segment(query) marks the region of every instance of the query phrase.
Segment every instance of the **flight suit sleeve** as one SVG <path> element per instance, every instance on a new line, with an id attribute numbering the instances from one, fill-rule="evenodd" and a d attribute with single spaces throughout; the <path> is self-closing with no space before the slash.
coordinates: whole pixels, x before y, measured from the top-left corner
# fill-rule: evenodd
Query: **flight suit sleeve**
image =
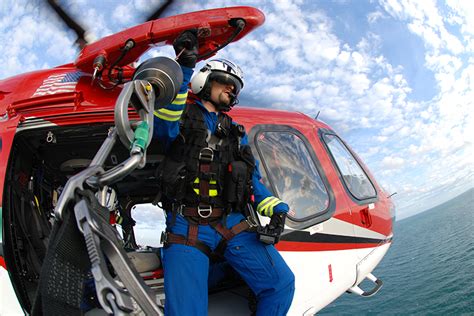
<path id="1" fill-rule="evenodd" d="M 263 216 L 271 217 L 275 213 L 287 213 L 289 210 L 289 206 L 284 202 L 278 198 L 273 195 L 263 183 L 259 168 L 259 161 L 255 158 L 255 168 L 252 177 L 252 183 L 254 191 L 254 197 L 253 206 L 256 211 Z M 241 140 L 241 144 L 244 145 L 248 144 L 248 139 L 246 133 Z"/>
<path id="2" fill-rule="evenodd" d="M 183 73 L 183 82 L 177 95 L 171 104 L 154 111 L 154 125 L 153 138 L 158 139 L 164 146 L 167 149 L 179 133 L 179 124 L 181 116 L 185 107 L 188 93 L 188 86 L 193 72 L 192 68 L 181 66 Z"/>

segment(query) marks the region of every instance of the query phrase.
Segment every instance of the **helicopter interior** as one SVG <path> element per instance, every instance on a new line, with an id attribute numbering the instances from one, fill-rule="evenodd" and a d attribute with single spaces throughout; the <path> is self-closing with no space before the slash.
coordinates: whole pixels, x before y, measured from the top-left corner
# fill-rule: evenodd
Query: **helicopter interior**
<path id="1" fill-rule="evenodd" d="M 54 209 L 63 188 L 70 177 L 88 166 L 100 146 L 106 137 L 110 126 L 103 124 L 94 126 L 82 126 L 26 130 L 18 133 L 14 141 L 11 158 L 7 174 L 5 207 L 4 220 L 9 224 L 5 226 L 5 256 L 11 269 L 15 287 L 24 307 L 31 311 L 38 286 L 42 263 L 45 257 L 54 218 Z M 159 223 L 164 230 L 164 211 L 150 204 L 156 196 L 157 184 L 155 173 L 162 156 L 157 153 L 159 146 L 152 144 L 147 155 L 147 163 L 144 168 L 135 170 L 124 179 L 103 191 L 111 216 L 111 223 L 117 227 L 123 246 L 130 260 L 150 288 L 155 291 L 157 298 L 163 299 L 163 276 L 160 257 L 160 243 L 161 233 L 156 226 L 150 228 L 156 232 L 149 245 L 139 238 L 143 220 L 134 228 L 136 222 L 132 217 L 132 213 L 139 218 L 139 213 L 160 215 L 163 220 Z M 209 293 L 218 294 L 231 289 L 235 298 L 247 300 L 250 304 L 253 300 L 251 293 L 243 282 L 225 262 L 217 262 L 211 266 Z M 105 165 L 108 170 L 127 158 L 129 154 L 122 144 L 116 144 Z M 86 300 L 85 310 L 99 307 L 92 289 Z M 88 291 L 86 283 L 85 296 Z"/>

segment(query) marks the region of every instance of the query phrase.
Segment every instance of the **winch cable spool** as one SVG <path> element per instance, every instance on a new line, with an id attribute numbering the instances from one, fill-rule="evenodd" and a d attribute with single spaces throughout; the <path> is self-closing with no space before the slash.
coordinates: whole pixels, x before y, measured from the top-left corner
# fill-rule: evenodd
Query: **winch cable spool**
<path id="1" fill-rule="evenodd" d="M 183 80 L 182 70 L 176 61 L 167 57 L 155 57 L 144 62 L 137 69 L 132 81 L 126 83 L 116 102 L 115 111 L 115 123 L 118 136 L 122 143 L 126 148 L 130 149 L 131 157 L 127 160 L 97 177 L 92 177 L 87 183 L 93 186 L 102 185 L 108 185 L 122 179 L 132 171 L 137 168 L 143 168 L 146 162 L 146 149 L 150 143 L 153 132 L 153 123 L 154 111 L 172 102 L 176 96 Z M 131 105 L 139 115 L 141 120 L 131 124 L 128 113 L 129 105 Z"/>
<path id="2" fill-rule="evenodd" d="M 117 100 L 115 108 L 115 123 L 118 133 L 119 138 L 125 147 L 130 148 L 135 140 L 135 133 L 132 129 L 128 114 L 128 110 L 129 104 L 133 106 L 140 116 L 141 120 L 146 122 L 149 126 L 149 135 L 153 135 L 153 112 L 164 106 L 171 103 L 176 96 L 183 81 L 183 76 L 182 71 L 178 63 L 173 59 L 166 57 L 155 57 L 144 62 L 138 67 L 133 78 L 134 80 L 126 84 L 123 89 Z M 152 137 L 148 137 L 146 147 L 150 142 Z"/>

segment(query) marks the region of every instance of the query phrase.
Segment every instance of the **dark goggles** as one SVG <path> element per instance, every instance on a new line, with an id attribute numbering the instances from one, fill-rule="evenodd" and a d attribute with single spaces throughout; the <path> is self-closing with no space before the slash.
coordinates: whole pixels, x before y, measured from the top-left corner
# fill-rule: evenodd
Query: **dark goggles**
<path id="1" fill-rule="evenodd" d="M 234 76 L 227 73 L 218 71 L 214 71 L 214 72 L 210 74 L 209 79 L 211 81 L 215 81 L 221 84 L 234 86 L 234 90 L 233 94 L 238 95 L 242 87 L 242 86 L 239 80 Z"/>

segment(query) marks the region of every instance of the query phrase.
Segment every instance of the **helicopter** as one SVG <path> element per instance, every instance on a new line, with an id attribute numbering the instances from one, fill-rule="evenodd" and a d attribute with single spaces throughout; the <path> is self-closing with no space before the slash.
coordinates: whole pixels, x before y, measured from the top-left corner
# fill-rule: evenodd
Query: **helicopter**
<path id="1" fill-rule="evenodd" d="M 85 295 L 96 304 L 93 311 L 105 314 L 126 314 L 131 313 L 162 314 L 165 303 L 163 273 L 160 257 L 161 238 L 164 228 L 145 228 L 152 221 L 163 222 L 165 211 L 152 203 L 156 193 L 156 170 L 163 158 L 159 144 L 152 140 L 153 112 L 173 100 L 180 84 L 180 68 L 172 58 L 158 57 L 159 62 L 139 72 L 135 61 L 151 48 L 169 45 L 185 30 L 196 29 L 199 41 L 199 60 L 205 60 L 233 42 L 240 40 L 264 23 L 265 15 L 257 8 L 240 6 L 200 11 L 151 20 L 83 46 L 74 62 L 50 69 L 31 72 L 0 80 L 0 230 L 0 288 L 5 300 L 0 307 L 0 314 L 36 314 L 38 297 L 55 297 L 59 303 L 73 305 L 85 315 L 92 312 L 80 309 Z M 259 160 L 263 181 L 273 194 L 289 204 L 290 210 L 280 241 L 275 245 L 295 275 L 297 289 L 288 315 L 313 315 L 346 292 L 365 297 L 375 295 L 384 283 L 371 273 L 387 252 L 393 240 L 394 204 L 359 157 L 341 137 L 326 123 L 301 113 L 238 105 L 229 114 L 245 127 L 254 156 Z M 253 297 L 241 278 L 229 275 L 209 290 L 209 314 L 250 314 Z M 249 214 L 259 227 L 268 224 L 269 219 L 249 208 Z M 80 291 L 73 299 L 64 293 L 77 292 L 87 280 L 94 284 L 93 294 Z M 152 232 L 151 240 L 141 242 L 140 226 Z M 365 290 L 360 284 L 366 279 L 372 284 Z"/>

